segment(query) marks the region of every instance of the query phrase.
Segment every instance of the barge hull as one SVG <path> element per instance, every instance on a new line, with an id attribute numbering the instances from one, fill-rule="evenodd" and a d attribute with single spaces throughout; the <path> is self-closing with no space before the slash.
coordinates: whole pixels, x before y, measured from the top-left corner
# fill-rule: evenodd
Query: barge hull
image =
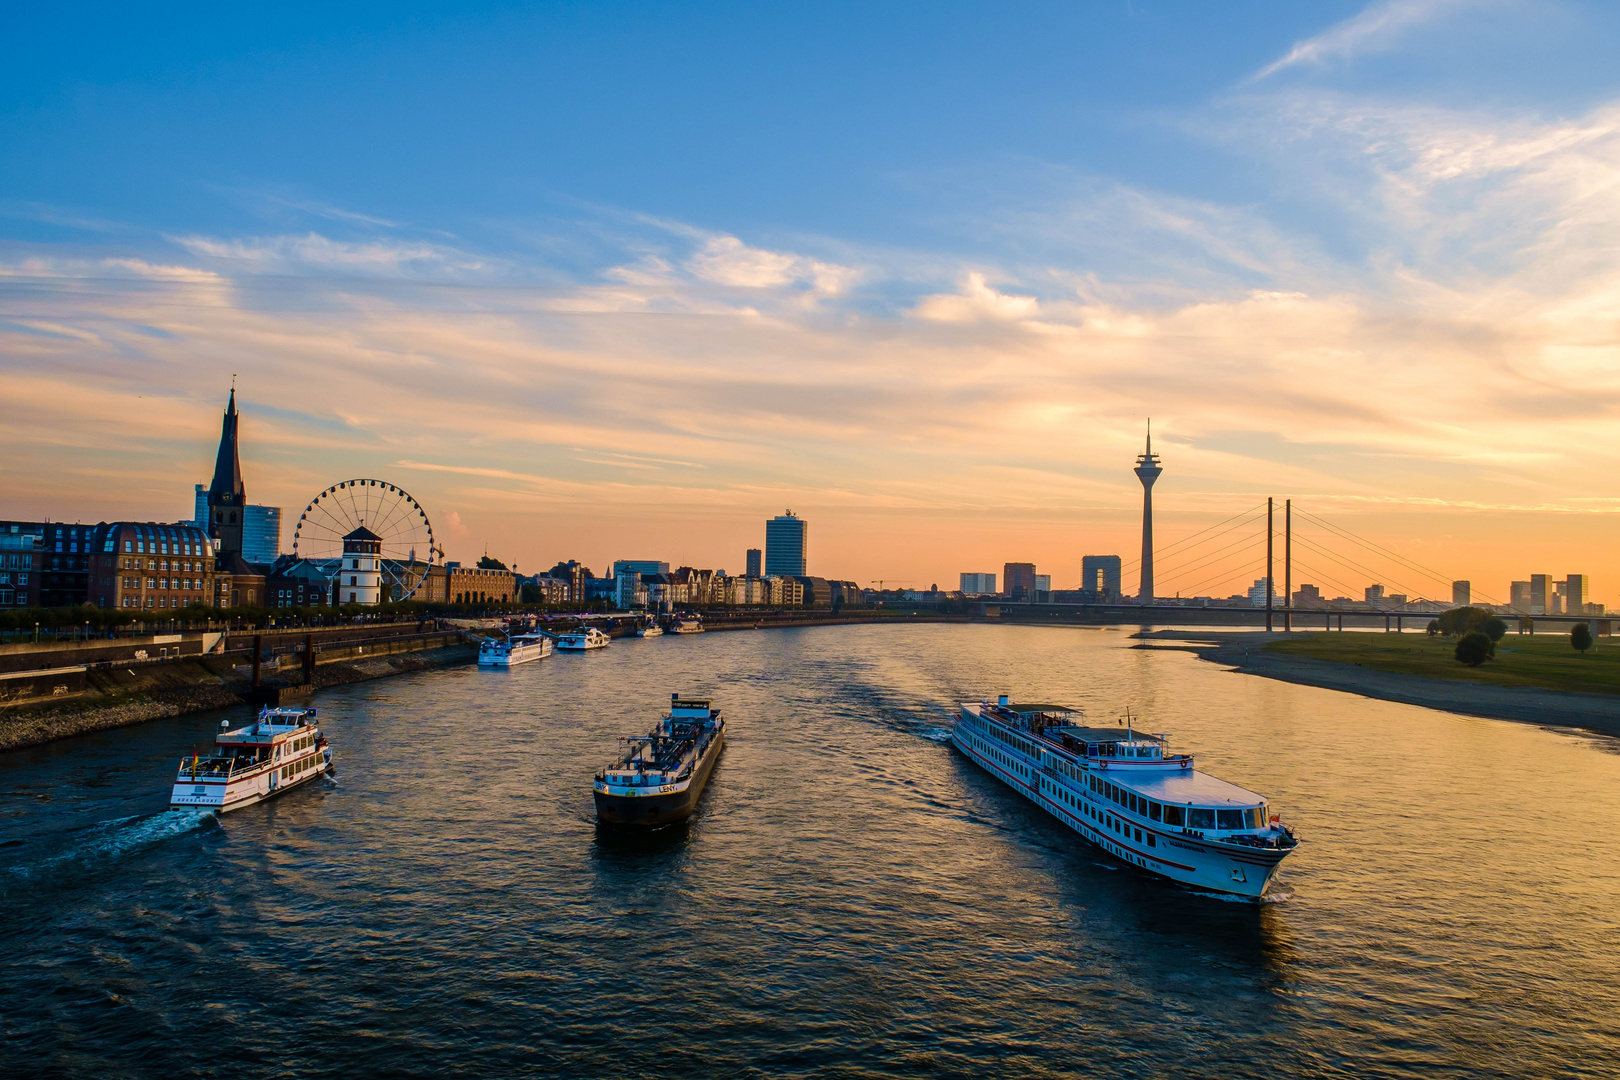
<path id="1" fill-rule="evenodd" d="M 605 794 L 599 791 L 593 792 L 599 824 L 635 828 L 654 828 L 677 823 L 690 817 L 705 788 L 713 769 L 724 749 L 724 732 L 717 734 L 705 758 L 685 790 L 664 795 L 626 797 Z"/>

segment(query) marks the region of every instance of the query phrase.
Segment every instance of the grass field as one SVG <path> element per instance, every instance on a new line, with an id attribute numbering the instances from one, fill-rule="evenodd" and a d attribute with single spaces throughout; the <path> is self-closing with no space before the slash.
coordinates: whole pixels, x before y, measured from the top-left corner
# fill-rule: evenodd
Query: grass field
<path id="1" fill-rule="evenodd" d="M 1583 656 L 1571 647 L 1568 635 L 1520 635 L 1510 631 L 1498 644 L 1495 657 L 1472 669 L 1454 659 L 1455 639 L 1416 633 L 1319 632 L 1294 634 L 1290 639 L 1267 645 L 1267 652 L 1345 663 L 1381 671 L 1504 686 L 1534 687 L 1594 693 L 1620 694 L 1620 638 L 1603 638 Z"/>

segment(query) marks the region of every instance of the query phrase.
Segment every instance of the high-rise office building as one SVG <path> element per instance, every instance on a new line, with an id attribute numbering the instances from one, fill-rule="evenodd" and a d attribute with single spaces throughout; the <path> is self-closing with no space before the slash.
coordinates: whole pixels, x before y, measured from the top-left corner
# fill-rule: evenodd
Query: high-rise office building
<path id="1" fill-rule="evenodd" d="M 807 575 L 807 523 L 789 510 L 766 522 L 765 575 L 771 577 L 781 576 L 800 577 Z"/>
<path id="2" fill-rule="evenodd" d="M 1158 456 L 1151 451 L 1151 425 L 1149 421 L 1145 453 L 1139 456 L 1134 470 L 1144 489 L 1140 586 L 1138 599 L 1140 603 L 1151 603 L 1154 597 L 1152 495 L 1152 487 L 1163 471 Z"/>
<path id="3" fill-rule="evenodd" d="M 1051 575 L 1036 574 L 1034 580 L 1034 591 L 1037 593 L 1050 593 L 1051 589 Z"/>
<path id="4" fill-rule="evenodd" d="M 1529 613 L 1531 604 L 1531 581 L 1512 581 L 1510 585 L 1510 607 L 1520 613 Z"/>
<path id="5" fill-rule="evenodd" d="M 1533 615 L 1542 615 L 1550 613 L 1550 604 L 1553 593 L 1552 580 L 1549 574 L 1531 574 L 1530 582 L 1529 612 Z"/>
<path id="6" fill-rule="evenodd" d="M 1004 593 L 1012 600 L 1030 599 L 1035 587 L 1035 563 L 1005 563 L 1003 573 Z"/>
<path id="7" fill-rule="evenodd" d="M 242 545 L 242 557 L 250 563 L 271 564 L 281 555 L 281 508 L 250 504 L 245 506 Z M 209 526 L 208 485 L 196 484 L 194 488 L 194 509 L 193 524 L 206 531 Z"/>
<path id="8" fill-rule="evenodd" d="M 1587 607 L 1592 601 L 1589 575 L 1579 574 L 1569 574 L 1563 585 L 1566 613 L 1581 615 L 1587 614 Z"/>
<path id="9" fill-rule="evenodd" d="M 996 593 L 996 585 L 997 575 L 993 573 L 985 573 L 965 572 L 960 574 L 960 591 L 967 595 L 992 595 Z"/>
<path id="10" fill-rule="evenodd" d="M 746 566 L 745 578 L 759 578 L 763 576 L 762 567 L 762 549 L 747 549 L 745 558 Z"/>
<path id="11" fill-rule="evenodd" d="M 612 565 L 612 571 L 609 577 L 616 578 L 627 572 L 633 572 L 641 575 L 668 574 L 670 570 L 669 562 L 650 560 L 616 560 Z"/>
<path id="12" fill-rule="evenodd" d="M 1116 555 L 1087 555 L 1082 558 L 1082 571 L 1081 590 L 1092 595 L 1097 603 L 1116 603 L 1121 599 L 1122 581 L 1122 558 Z"/>
<path id="13" fill-rule="evenodd" d="M 1465 607 L 1471 605 L 1471 582 L 1466 580 L 1459 580 L 1452 583 L 1452 603 L 1454 607 Z"/>

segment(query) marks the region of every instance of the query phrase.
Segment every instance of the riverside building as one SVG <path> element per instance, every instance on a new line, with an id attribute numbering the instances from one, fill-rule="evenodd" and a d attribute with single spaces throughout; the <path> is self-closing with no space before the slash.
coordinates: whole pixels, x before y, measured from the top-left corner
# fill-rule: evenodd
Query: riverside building
<path id="1" fill-rule="evenodd" d="M 807 573 L 807 522 L 799 518 L 790 510 L 766 522 L 765 575 L 770 576 L 804 577 Z"/>

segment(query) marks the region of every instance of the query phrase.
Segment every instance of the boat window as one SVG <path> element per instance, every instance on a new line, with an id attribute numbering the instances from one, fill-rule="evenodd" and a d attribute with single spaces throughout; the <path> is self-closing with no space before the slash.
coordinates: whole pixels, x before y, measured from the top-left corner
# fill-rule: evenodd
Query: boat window
<path id="1" fill-rule="evenodd" d="M 1253 829 L 1258 829 L 1263 828 L 1265 824 L 1263 807 L 1250 808 L 1246 813 L 1248 821 L 1248 828 Z"/>
<path id="2" fill-rule="evenodd" d="M 1157 802 L 1149 801 L 1148 806 L 1148 815 L 1151 821 L 1161 821 L 1161 804 Z"/>
<path id="3" fill-rule="evenodd" d="M 1148 847 L 1156 847 L 1156 836 L 1150 831 L 1146 836 L 1146 842 Z"/>
<path id="4" fill-rule="evenodd" d="M 1211 829 L 1215 827 L 1215 810 L 1206 808 L 1188 808 L 1187 813 L 1187 822 L 1189 827 L 1197 829 Z"/>
<path id="5" fill-rule="evenodd" d="M 1246 813 L 1242 810 L 1228 810 L 1222 809 L 1217 812 L 1218 822 L 1218 828 L 1225 830 L 1245 828 Z"/>

